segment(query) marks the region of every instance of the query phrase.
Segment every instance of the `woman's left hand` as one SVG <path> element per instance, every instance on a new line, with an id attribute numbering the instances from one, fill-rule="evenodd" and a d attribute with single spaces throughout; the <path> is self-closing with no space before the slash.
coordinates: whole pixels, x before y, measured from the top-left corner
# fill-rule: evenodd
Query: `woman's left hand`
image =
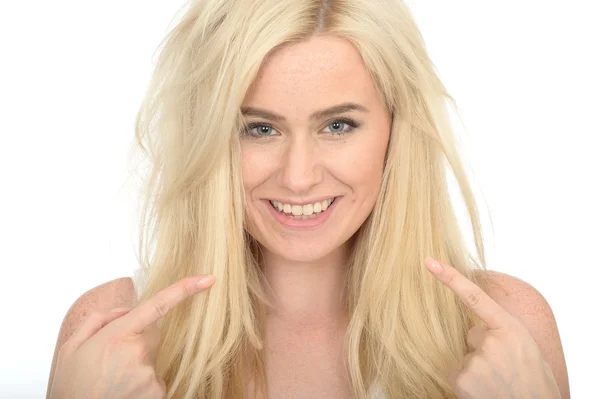
<path id="1" fill-rule="evenodd" d="M 537 344 L 526 328 L 514 317 L 493 300 L 478 286 L 449 265 L 442 263 L 439 269 L 435 267 L 436 260 L 429 258 L 424 261 L 426 266 L 435 277 L 455 293 L 461 301 L 483 320 L 487 326 L 477 326 L 468 331 L 467 342 L 472 351 L 464 358 L 460 369 L 449 373 L 448 379 L 456 395 L 461 399 L 491 399 L 495 398 L 544 399 L 561 399 L 560 392 L 549 366 L 545 361 Z"/>

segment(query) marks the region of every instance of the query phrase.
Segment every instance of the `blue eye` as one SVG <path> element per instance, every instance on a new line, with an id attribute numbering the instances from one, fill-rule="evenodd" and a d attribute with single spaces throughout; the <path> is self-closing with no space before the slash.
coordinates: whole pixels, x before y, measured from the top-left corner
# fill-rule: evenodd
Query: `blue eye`
<path id="1" fill-rule="evenodd" d="M 256 137 L 269 137 L 274 135 L 274 131 L 273 127 L 267 124 L 265 124 L 254 123 L 248 125 L 246 132 L 248 135 Z"/>
<path id="2" fill-rule="evenodd" d="M 344 132 L 343 126 L 347 124 L 346 123 L 338 121 L 336 121 L 328 125 L 332 133 L 340 133 Z"/>
<path id="3" fill-rule="evenodd" d="M 334 135 L 341 135 L 352 132 L 356 128 L 360 125 L 353 120 L 348 118 L 341 118 L 337 119 L 328 125 L 327 128 L 330 128 L 330 131 L 324 131 L 327 133 L 331 133 Z M 346 126 L 346 128 L 343 127 Z"/>
<path id="4" fill-rule="evenodd" d="M 349 118 L 338 118 L 329 123 L 322 132 L 334 136 L 341 136 L 350 133 L 360 126 L 360 124 Z M 260 123 L 257 122 L 248 124 L 242 133 L 255 138 L 269 138 L 278 135 L 278 133 L 269 123 Z"/>

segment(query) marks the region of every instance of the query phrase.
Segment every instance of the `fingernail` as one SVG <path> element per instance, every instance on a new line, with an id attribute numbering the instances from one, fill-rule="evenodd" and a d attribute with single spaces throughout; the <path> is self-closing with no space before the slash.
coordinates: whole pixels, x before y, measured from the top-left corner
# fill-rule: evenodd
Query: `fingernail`
<path id="1" fill-rule="evenodd" d="M 197 285 L 202 286 L 209 284 L 214 281 L 215 277 L 211 275 L 207 275 L 200 277 L 197 281 Z"/>
<path id="2" fill-rule="evenodd" d="M 433 260 L 429 262 L 430 269 L 434 274 L 438 274 L 442 272 L 443 270 L 442 266 L 437 262 L 437 261 Z"/>

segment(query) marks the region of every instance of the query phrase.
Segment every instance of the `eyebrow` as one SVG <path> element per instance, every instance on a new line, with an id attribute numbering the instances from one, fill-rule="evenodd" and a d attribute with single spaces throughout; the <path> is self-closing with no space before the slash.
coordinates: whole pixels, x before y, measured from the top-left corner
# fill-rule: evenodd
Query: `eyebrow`
<path id="1" fill-rule="evenodd" d="M 338 114 L 350 111 L 358 111 L 367 113 L 370 111 L 365 107 L 356 103 L 344 103 L 321 110 L 316 111 L 310 115 L 310 120 L 317 120 Z M 274 121 L 281 122 L 286 120 L 285 117 L 263 109 L 251 107 L 243 107 L 241 110 L 242 114 L 246 116 L 253 116 L 260 117 Z"/>

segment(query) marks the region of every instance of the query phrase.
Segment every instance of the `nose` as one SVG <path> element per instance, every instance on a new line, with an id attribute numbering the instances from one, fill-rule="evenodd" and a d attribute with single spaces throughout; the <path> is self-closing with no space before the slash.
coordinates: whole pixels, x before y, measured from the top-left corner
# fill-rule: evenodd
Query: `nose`
<path id="1" fill-rule="evenodd" d="M 312 187 L 323 181 L 323 172 L 318 160 L 318 150 L 313 139 L 302 135 L 302 137 L 297 136 L 290 139 L 282 159 L 279 183 L 295 194 L 304 194 L 309 192 Z"/>

